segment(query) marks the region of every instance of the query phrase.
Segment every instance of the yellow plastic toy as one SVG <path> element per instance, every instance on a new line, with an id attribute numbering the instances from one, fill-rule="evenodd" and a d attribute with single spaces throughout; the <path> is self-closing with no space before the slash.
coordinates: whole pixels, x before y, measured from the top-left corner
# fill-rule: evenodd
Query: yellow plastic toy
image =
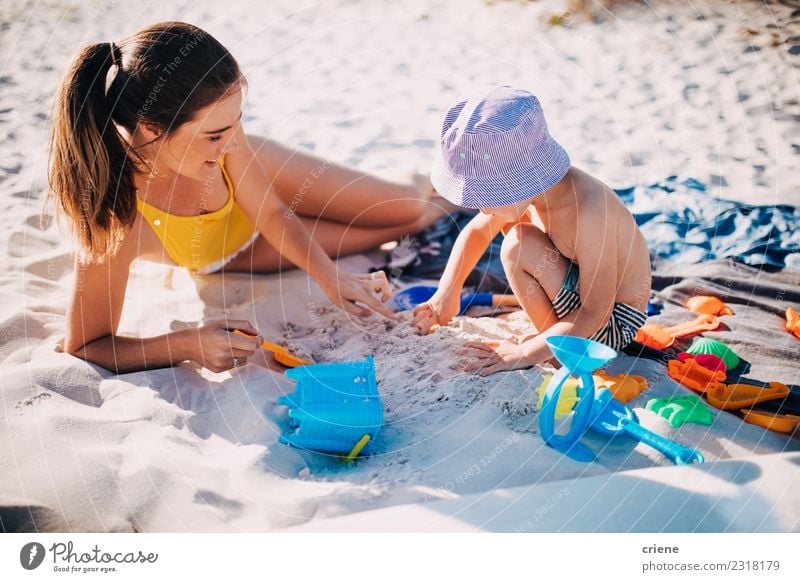
<path id="1" fill-rule="evenodd" d="M 611 392 L 614 399 L 620 402 L 625 403 L 635 398 L 648 388 L 647 380 L 641 376 L 621 374 L 615 375 L 610 375 L 601 370 L 597 370 L 593 374 L 596 389 L 606 388 Z M 559 418 L 571 412 L 579 399 L 577 395 L 578 379 L 570 377 L 563 386 L 557 405 L 555 418 Z M 536 409 L 541 409 L 544 394 L 551 379 L 552 374 L 544 374 L 542 378 L 542 382 L 536 390 L 539 397 Z"/>
<path id="2" fill-rule="evenodd" d="M 578 401 L 577 393 L 578 379 L 570 376 L 563 384 L 557 404 L 555 418 L 557 419 L 567 414 L 571 413 L 574 406 Z M 541 409 L 544 398 L 544 394 L 553 376 L 552 374 L 546 374 L 542 376 L 542 382 L 539 387 L 535 390 L 539 396 L 537 405 L 537 409 Z"/>

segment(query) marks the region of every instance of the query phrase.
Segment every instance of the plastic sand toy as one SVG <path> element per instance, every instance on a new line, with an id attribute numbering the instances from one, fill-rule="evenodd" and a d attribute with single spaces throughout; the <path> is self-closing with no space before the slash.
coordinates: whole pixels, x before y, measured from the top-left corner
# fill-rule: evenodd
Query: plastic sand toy
<path id="1" fill-rule="evenodd" d="M 313 364 L 313 362 L 300 358 L 290 353 L 288 349 L 274 343 L 264 340 L 261 347 L 266 350 L 272 352 L 276 361 L 288 367 L 293 368 L 293 367 Z M 234 333 L 250 338 L 254 338 L 255 336 L 245 333 L 239 330 L 233 330 Z"/>
<path id="2" fill-rule="evenodd" d="M 726 374 L 720 371 L 712 371 L 698 364 L 692 358 L 685 361 L 675 360 L 668 361 L 668 375 L 674 380 L 689 388 L 698 392 L 705 393 L 712 390 L 719 390 L 725 387 L 723 383 L 726 379 Z"/>
<path id="3" fill-rule="evenodd" d="M 794 432 L 800 424 L 800 416 L 791 414 L 779 414 L 754 410 L 742 409 L 743 419 L 746 422 L 772 431 L 789 434 Z"/>
<path id="4" fill-rule="evenodd" d="M 698 337 L 694 339 L 693 344 L 685 351 L 693 355 L 702 354 L 710 354 L 715 355 L 723 360 L 728 371 L 735 369 L 741 361 L 738 355 L 731 349 L 720 341 L 709 338 Z"/>
<path id="5" fill-rule="evenodd" d="M 597 370 L 593 375 L 596 387 L 608 389 L 616 401 L 626 403 L 637 397 L 648 388 L 647 380 L 642 376 L 622 374 L 610 375 L 601 370 Z"/>
<path id="6" fill-rule="evenodd" d="M 641 376 L 621 374 L 610 376 L 600 369 L 592 374 L 596 389 L 602 387 L 608 389 L 616 400 L 625 403 L 635 398 L 648 388 L 647 380 Z M 556 409 L 556 420 L 573 411 L 574 405 L 578 402 L 577 391 L 579 384 L 579 380 L 570 376 L 563 384 Z M 535 389 L 539 397 L 537 407 L 541 409 L 545 390 L 554 376 L 550 374 L 545 374 L 539 387 Z"/>
<path id="7" fill-rule="evenodd" d="M 691 321 L 666 327 L 654 323 L 645 325 L 639 329 L 635 337 L 637 341 L 649 347 L 662 350 L 671 346 L 677 338 L 684 337 L 706 331 L 713 331 L 719 327 L 719 320 L 713 315 L 702 314 Z"/>
<path id="8" fill-rule="evenodd" d="M 400 291 L 392 296 L 389 303 L 395 310 L 403 311 L 410 310 L 419 305 L 429 300 L 437 292 L 437 287 L 419 285 L 409 287 Z M 471 306 L 500 306 L 508 305 L 520 307 L 517 298 L 513 295 L 499 295 L 488 293 L 475 293 L 462 295 L 459 314 L 463 315 Z"/>
<path id="9" fill-rule="evenodd" d="M 786 329 L 796 337 L 800 340 L 800 316 L 794 308 L 788 307 L 785 312 L 786 322 Z"/>
<path id="10" fill-rule="evenodd" d="M 675 464 L 680 465 L 704 463 L 704 457 L 700 452 L 683 446 L 644 428 L 639 424 L 638 419 L 631 409 L 613 399 L 611 393 L 605 389 L 600 389 L 593 404 L 592 418 L 590 428 L 594 431 L 611 436 L 622 434 L 651 447 L 663 454 Z"/>
<path id="11" fill-rule="evenodd" d="M 651 316 L 659 314 L 663 310 L 663 306 L 659 304 L 655 304 L 648 301 L 646 308 L 646 315 Z"/>
<path id="12" fill-rule="evenodd" d="M 555 374 L 545 390 L 539 421 L 540 432 L 547 445 L 575 460 L 586 462 L 593 460 L 594 456 L 590 449 L 579 441 L 588 428 L 591 417 L 596 387 L 591 373 L 615 357 L 617 353 L 609 347 L 601 343 L 579 337 L 569 336 L 553 336 L 545 339 L 552 353 L 562 365 L 561 369 Z M 568 378 L 573 375 L 580 377 L 580 382 L 576 394 L 578 400 L 573 409 L 571 424 L 566 434 L 555 434 L 555 422 L 561 391 Z"/>
<path id="13" fill-rule="evenodd" d="M 308 365 L 286 371 L 286 376 L 297 381 L 294 393 L 278 397 L 278 404 L 287 406 L 293 431 L 280 437 L 282 443 L 312 450 L 346 454 L 345 460 L 352 460 L 377 436 L 383 423 L 383 410 L 380 396 L 378 392 L 373 359 L 371 355 L 365 361 Z"/>
<path id="14" fill-rule="evenodd" d="M 687 309 L 697 313 L 713 315 L 733 315 L 733 312 L 724 302 L 717 298 L 712 296 L 695 296 L 688 300 L 686 304 Z"/>
<path id="15" fill-rule="evenodd" d="M 565 415 L 571 413 L 574 406 L 578 402 L 577 391 L 579 383 L 578 379 L 570 377 L 563 384 L 557 403 L 555 415 L 556 419 L 560 418 Z M 539 387 L 535 389 L 539 397 L 537 408 L 541 409 L 545 392 L 553 377 L 553 374 L 546 374 L 542 376 L 542 381 Z"/>
<path id="16" fill-rule="evenodd" d="M 688 359 L 694 359 L 695 363 L 713 371 L 721 371 L 727 374 L 727 368 L 724 361 L 718 356 L 711 354 L 691 354 L 687 352 L 681 352 L 677 354 L 678 360 L 685 361 Z"/>
<path id="17" fill-rule="evenodd" d="M 765 387 L 742 383 L 725 385 L 721 388 L 710 390 L 705 394 L 710 405 L 722 410 L 736 410 L 746 408 L 750 408 L 756 404 L 772 400 L 785 398 L 790 392 L 787 385 L 777 382 L 772 382 Z"/>
<path id="18" fill-rule="evenodd" d="M 713 415 L 701 398 L 693 393 L 680 396 L 662 399 L 656 398 L 648 401 L 645 408 L 664 418 L 674 428 L 678 428 L 687 423 L 694 423 L 706 425 L 711 425 L 713 421 Z"/>

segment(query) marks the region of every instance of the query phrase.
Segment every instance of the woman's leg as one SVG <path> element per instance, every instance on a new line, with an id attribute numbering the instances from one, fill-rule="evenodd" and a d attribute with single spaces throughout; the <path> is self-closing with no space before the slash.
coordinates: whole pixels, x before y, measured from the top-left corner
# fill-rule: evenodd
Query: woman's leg
<path id="1" fill-rule="evenodd" d="M 390 181 L 325 160 L 301 149 L 293 149 L 259 136 L 249 136 L 250 143 L 268 174 L 273 177 L 273 186 L 290 210 L 302 216 L 321 219 L 359 227 L 391 227 L 413 223 L 424 216 L 431 216 L 433 210 L 438 209 L 441 216 L 449 209 L 442 200 L 430 201 L 435 193 L 427 177 L 419 175 L 404 184 Z"/>
<path id="2" fill-rule="evenodd" d="M 370 228 L 359 226 L 350 226 L 340 223 L 300 217 L 314 239 L 320 244 L 328 255 L 333 258 L 366 251 L 373 249 L 384 242 L 396 239 L 425 227 L 420 225 L 428 221 L 424 213 L 422 217 L 413 222 L 384 228 Z M 236 271 L 268 273 L 294 267 L 291 263 L 281 257 L 280 253 L 261 235 L 250 247 L 238 255 L 222 269 L 227 272 Z"/>

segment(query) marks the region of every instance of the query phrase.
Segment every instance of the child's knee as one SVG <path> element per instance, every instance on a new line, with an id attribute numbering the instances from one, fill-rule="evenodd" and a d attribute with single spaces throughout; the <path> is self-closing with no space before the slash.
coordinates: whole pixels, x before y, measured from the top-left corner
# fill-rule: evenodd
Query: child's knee
<path id="1" fill-rule="evenodd" d="M 507 273 L 509 272 L 519 259 L 521 246 L 520 237 L 518 230 L 519 225 L 516 225 L 508 231 L 504 233 L 504 238 L 501 245 L 500 254 L 501 261 Z"/>
<path id="2" fill-rule="evenodd" d="M 552 244 L 548 236 L 533 225 L 517 224 L 506 230 L 500 253 L 501 260 L 507 271 L 519 264 L 523 257 L 531 258 L 545 254 L 552 248 Z"/>

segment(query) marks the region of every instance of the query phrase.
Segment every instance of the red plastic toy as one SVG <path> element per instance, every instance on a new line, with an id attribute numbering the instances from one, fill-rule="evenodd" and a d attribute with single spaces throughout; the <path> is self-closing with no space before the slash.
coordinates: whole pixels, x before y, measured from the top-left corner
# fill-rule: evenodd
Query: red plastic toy
<path id="1" fill-rule="evenodd" d="M 706 368 L 712 371 L 722 371 L 723 373 L 727 373 L 727 367 L 724 360 L 718 356 L 713 354 L 692 354 L 688 352 L 681 352 L 677 354 L 678 360 L 685 361 L 688 359 L 693 358 L 697 364 Z"/>

